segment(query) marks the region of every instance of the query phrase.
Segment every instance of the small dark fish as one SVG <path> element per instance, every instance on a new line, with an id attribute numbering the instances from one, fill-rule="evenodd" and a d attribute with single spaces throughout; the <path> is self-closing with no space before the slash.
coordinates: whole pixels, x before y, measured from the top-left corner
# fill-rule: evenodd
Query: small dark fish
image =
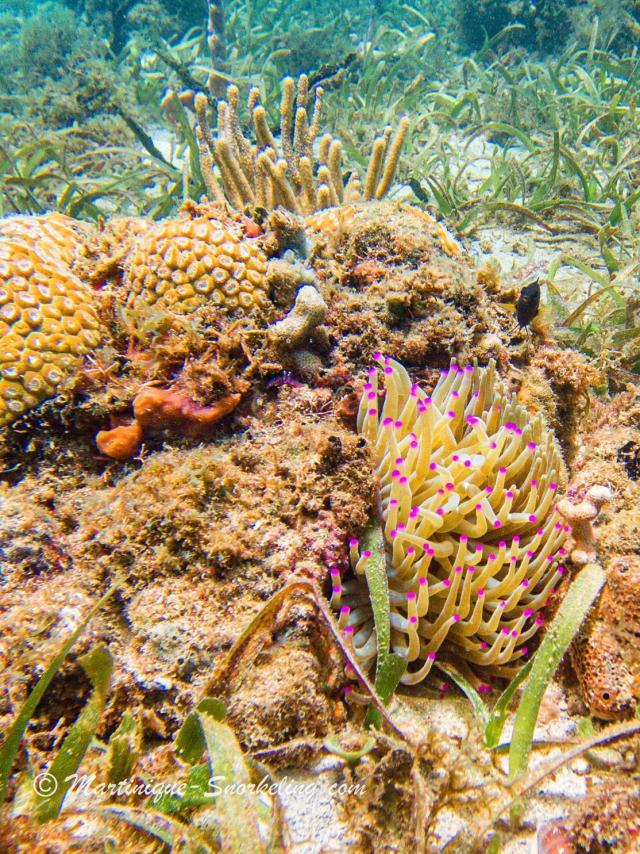
<path id="1" fill-rule="evenodd" d="M 636 444 L 632 439 L 618 449 L 616 456 L 617 462 L 622 463 L 626 470 L 629 477 L 634 480 L 640 479 L 640 445 Z"/>
<path id="2" fill-rule="evenodd" d="M 524 327 L 528 326 L 538 313 L 540 301 L 540 288 L 539 281 L 537 280 L 532 283 L 525 286 L 522 290 L 516 304 L 516 315 L 520 327 Z"/>

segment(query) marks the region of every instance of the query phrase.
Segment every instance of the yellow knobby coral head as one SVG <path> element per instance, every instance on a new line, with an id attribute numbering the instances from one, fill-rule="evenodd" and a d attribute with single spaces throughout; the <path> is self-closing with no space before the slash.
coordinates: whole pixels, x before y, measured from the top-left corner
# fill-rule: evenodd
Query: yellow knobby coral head
<path id="1" fill-rule="evenodd" d="M 334 236 L 351 226 L 358 210 L 352 205 L 340 205 L 342 206 L 326 208 L 306 216 L 305 219 L 305 229 L 312 234 L 315 232 L 319 232 L 328 237 Z"/>
<path id="2" fill-rule="evenodd" d="M 565 478 L 559 447 L 539 416 L 534 418 L 505 391 L 492 363 L 486 368 L 452 365 L 441 376 L 430 396 L 411 381 L 405 369 L 397 361 L 376 354 L 382 373 L 382 390 L 379 386 L 380 369 L 372 368 L 359 407 L 358 428 L 371 444 L 380 481 L 380 508 L 383 522 L 391 614 L 392 650 L 407 659 L 408 667 L 402 682 L 414 685 L 429 673 L 441 645 L 456 658 L 500 674 L 503 666 L 517 661 L 527 654 L 527 644 L 542 622 L 540 612 L 562 575 L 566 529 L 555 505 L 558 481 Z M 363 575 L 369 555 L 352 539 L 349 550 L 356 577 L 341 587 L 342 623 L 348 625 L 358 659 L 366 666 L 376 655 L 375 629 Z"/>
<path id="3" fill-rule="evenodd" d="M 36 244 L 39 252 L 55 258 L 66 265 L 71 266 L 74 259 L 76 249 L 92 229 L 90 225 L 55 212 L 40 216 L 20 215 L 8 217 L 0 220 L 0 236 L 5 236 L 22 239 L 29 244 Z"/>
<path id="4" fill-rule="evenodd" d="M 265 276 L 268 261 L 257 241 L 244 236 L 239 224 L 221 221 L 207 216 L 166 220 L 146 232 L 136 243 L 131 254 L 126 283 L 129 309 L 139 302 L 182 315 L 189 314 L 207 302 L 229 312 L 235 309 L 247 311 L 265 301 L 267 292 Z"/>
<path id="5" fill-rule="evenodd" d="M 70 269 L 74 249 L 81 239 L 73 227 L 75 221 L 57 214 L 38 217 L 14 217 L 0 221 L 0 426 L 4 426 L 45 399 L 54 396 L 59 383 L 80 364 L 82 356 L 98 345 L 100 338 L 99 322 L 92 304 L 93 293 Z"/>

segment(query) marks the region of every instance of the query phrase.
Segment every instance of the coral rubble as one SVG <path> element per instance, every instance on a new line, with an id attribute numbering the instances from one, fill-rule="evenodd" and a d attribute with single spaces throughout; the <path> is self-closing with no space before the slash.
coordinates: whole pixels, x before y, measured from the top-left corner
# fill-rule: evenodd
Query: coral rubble
<path id="1" fill-rule="evenodd" d="M 633 854 L 637 852 L 640 835 L 640 791 L 635 780 L 628 779 L 624 781 L 596 785 L 583 802 L 578 804 L 569 819 L 564 823 L 567 835 L 578 851 L 607 852 L 614 854 Z"/>

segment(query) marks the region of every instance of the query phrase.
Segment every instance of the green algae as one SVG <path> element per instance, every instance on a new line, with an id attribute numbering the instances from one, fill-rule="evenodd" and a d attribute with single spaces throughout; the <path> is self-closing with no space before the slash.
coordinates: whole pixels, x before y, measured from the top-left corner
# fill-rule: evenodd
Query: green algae
<path id="1" fill-rule="evenodd" d="M 67 793 L 73 784 L 76 773 L 94 737 L 104 709 L 113 671 L 113 659 L 105 645 L 99 645 L 77 660 L 88 676 L 94 689 L 78 718 L 71 728 L 50 765 L 45 775 L 41 775 L 39 787 L 34 784 L 35 798 L 33 810 L 36 821 L 43 823 L 57 816 Z M 44 777 L 52 790 L 47 787 L 43 789 Z"/>
<path id="2" fill-rule="evenodd" d="M 542 697 L 562 658 L 579 629 L 605 581 L 604 570 L 597 564 L 589 564 L 581 570 L 573 581 L 535 655 L 529 679 L 524 691 L 515 719 L 509 754 L 509 776 L 512 781 L 517 779 L 525 772 Z"/>
<path id="3" fill-rule="evenodd" d="M 363 547 L 371 552 L 371 556 L 367 563 L 365 572 L 375 624 L 377 647 L 377 655 L 375 681 L 375 692 L 384 704 L 389 702 L 406 668 L 406 660 L 396 654 L 390 652 L 390 606 L 383 532 L 379 525 L 372 525 L 363 532 Z M 380 728 L 382 721 L 378 710 L 370 706 L 364 725 Z"/>

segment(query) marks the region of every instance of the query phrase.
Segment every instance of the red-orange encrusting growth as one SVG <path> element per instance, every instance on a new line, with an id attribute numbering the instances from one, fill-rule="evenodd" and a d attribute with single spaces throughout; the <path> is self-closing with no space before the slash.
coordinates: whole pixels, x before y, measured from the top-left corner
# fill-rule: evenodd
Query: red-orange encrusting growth
<path id="1" fill-rule="evenodd" d="M 118 426 L 110 430 L 99 431 L 96 437 L 96 445 L 101 453 L 115 460 L 122 461 L 129 459 L 135 455 L 142 440 L 142 427 L 135 421 L 131 424 Z"/>
<path id="2" fill-rule="evenodd" d="M 178 390 L 149 387 L 142 390 L 135 399 L 133 405 L 136 420 L 144 431 L 154 432 L 169 430 L 194 439 L 205 438 L 210 435 L 213 427 L 216 423 L 235 409 L 241 400 L 241 394 L 229 394 L 210 406 L 200 404 Z"/>

